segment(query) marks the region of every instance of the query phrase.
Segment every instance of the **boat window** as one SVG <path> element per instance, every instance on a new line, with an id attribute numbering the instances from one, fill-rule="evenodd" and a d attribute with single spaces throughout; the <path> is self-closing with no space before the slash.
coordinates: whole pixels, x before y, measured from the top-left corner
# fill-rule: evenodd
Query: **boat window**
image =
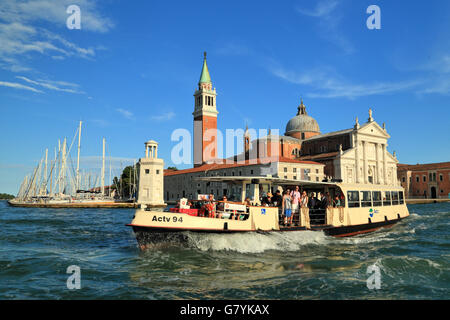
<path id="1" fill-rule="evenodd" d="M 348 207 L 360 207 L 359 196 L 359 192 L 357 191 L 348 191 L 347 193 L 348 203 Z"/>
<path id="2" fill-rule="evenodd" d="M 270 184 L 259 184 L 259 191 L 260 197 L 266 196 L 268 192 L 272 191 L 271 190 Z"/>
<path id="3" fill-rule="evenodd" d="M 396 191 L 392 191 L 392 205 L 398 205 L 399 203 L 399 195 L 398 193 L 400 192 Z"/>
<path id="4" fill-rule="evenodd" d="M 403 191 L 401 191 L 399 192 L 400 204 L 404 204 L 404 196 Z"/>
<path id="5" fill-rule="evenodd" d="M 371 192 L 369 191 L 361 191 L 362 198 L 361 205 L 363 207 L 371 207 L 372 205 Z"/>
<path id="6" fill-rule="evenodd" d="M 228 200 L 231 201 L 238 202 L 242 202 L 242 198 L 241 200 L 242 194 L 242 187 L 234 185 L 230 187 L 230 195 L 228 196 Z"/>
<path id="7" fill-rule="evenodd" d="M 245 197 L 250 199 L 252 202 L 256 200 L 255 197 L 255 184 L 246 184 Z M 245 200 L 244 198 L 243 200 Z"/>
<path id="8" fill-rule="evenodd" d="M 373 202 L 373 206 L 382 206 L 382 204 L 381 191 L 373 191 L 372 194 Z"/>
<path id="9" fill-rule="evenodd" d="M 390 206 L 391 204 L 391 192 L 389 191 L 384 191 L 386 192 L 382 192 L 384 193 L 383 202 L 383 206 Z"/>

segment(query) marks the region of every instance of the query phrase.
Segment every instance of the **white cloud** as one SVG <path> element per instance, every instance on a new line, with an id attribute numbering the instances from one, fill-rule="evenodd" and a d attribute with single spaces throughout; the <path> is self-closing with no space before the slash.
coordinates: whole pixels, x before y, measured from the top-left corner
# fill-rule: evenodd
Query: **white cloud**
<path id="1" fill-rule="evenodd" d="M 235 42 L 230 42 L 224 44 L 216 50 L 217 54 L 229 56 L 227 55 L 239 55 L 237 56 L 251 54 L 252 52 L 246 45 L 234 43 Z"/>
<path id="2" fill-rule="evenodd" d="M 105 128 L 103 127 L 108 127 L 110 124 L 107 120 L 101 119 L 90 119 L 92 120 L 87 120 L 89 121 L 100 127 Z"/>
<path id="3" fill-rule="evenodd" d="M 415 68 L 416 70 L 427 73 L 427 81 L 417 93 L 420 94 L 435 94 L 450 95 L 450 80 L 449 76 L 450 70 L 450 55 L 446 53 L 445 54 L 439 53 L 441 54 L 435 54 L 431 60 L 425 64 Z"/>
<path id="4" fill-rule="evenodd" d="M 48 55 L 55 60 L 62 60 L 69 57 L 75 57 L 87 59 L 95 58 L 95 49 L 82 47 L 49 30 L 48 27 L 37 27 L 37 23 L 43 22 L 59 29 L 66 29 L 66 20 L 69 16 L 66 12 L 66 8 L 74 2 L 70 0 L 28 0 L 24 1 L 8 0 L 1 0 L 0 5 L 0 68 L 16 72 L 23 72 L 33 70 L 24 61 L 30 62 L 32 54 Z M 81 31 L 106 32 L 115 26 L 111 20 L 103 16 L 96 6 L 96 1 L 78 0 L 77 4 L 81 10 Z"/>
<path id="5" fill-rule="evenodd" d="M 39 81 L 32 80 L 23 76 L 16 76 L 16 78 L 20 79 L 28 83 L 39 86 L 51 90 L 64 92 L 78 94 L 83 94 L 85 93 L 76 89 L 80 86 L 76 84 L 60 81 L 52 81 L 44 80 L 40 79 Z M 57 85 L 69 87 L 70 88 L 58 87 Z"/>
<path id="6" fill-rule="evenodd" d="M 176 114 L 173 112 L 166 112 L 166 113 L 159 115 L 150 117 L 154 120 L 159 121 L 166 121 L 170 120 L 175 117 Z"/>
<path id="7" fill-rule="evenodd" d="M 450 95 L 450 80 L 446 77 L 440 77 L 437 79 L 432 81 L 428 84 L 421 90 L 417 92 L 420 94 L 435 94 Z"/>
<path id="8" fill-rule="evenodd" d="M 18 83 L 8 82 L 0 81 L 0 86 L 3 86 L 18 89 L 26 90 L 31 91 L 37 93 L 43 93 L 43 91 L 36 89 L 32 87 L 28 86 Z"/>
<path id="9" fill-rule="evenodd" d="M 322 0 L 317 3 L 314 9 L 308 9 L 296 7 L 297 12 L 303 15 L 318 19 L 319 33 L 323 38 L 339 47 L 347 54 L 353 53 L 355 49 L 350 40 L 345 36 L 344 36 L 340 30 L 340 26 L 342 19 L 342 15 L 337 9 L 340 4 L 340 2 L 336 0 Z"/>
<path id="10" fill-rule="evenodd" d="M 74 4 L 74 0 L 28 0 L 24 1 L 10 0 L 1 0 L 0 5 L 1 19 L 7 22 L 14 22 L 27 23 L 35 21 L 46 21 L 64 28 L 66 27 L 66 21 L 69 16 L 66 12 L 67 6 Z M 97 7 L 96 1 L 84 0 L 77 0 L 76 3 L 80 8 L 81 12 L 81 29 L 96 32 L 106 32 L 114 27 L 114 23 L 108 18 L 103 16 Z"/>
<path id="11" fill-rule="evenodd" d="M 134 119 L 134 115 L 133 113 L 129 111 L 124 109 L 119 108 L 115 110 L 120 113 L 126 118 L 132 120 Z"/>
<path id="12" fill-rule="evenodd" d="M 296 8 L 298 12 L 302 13 L 302 14 L 314 17 L 325 17 L 330 15 L 338 5 L 338 1 L 334 0 L 329 0 L 327 1 L 319 1 L 314 9 L 306 9 L 298 7 Z"/>
<path id="13" fill-rule="evenodd" d="M 308 86 L 314 91 L 309 93 L 305 96 L 312 98 L 343 98 L 354 99 L 358 97 L 385 94 L 412 89 L 423 83 L 423 80 L 413 80 L 393 82 L 375 82 L 367 84 L 357 84 L 350 82 L 341 76 L 335 74 L 331 68 L 324 68 L 301 72 L 289 71 L 275 64 L 268 69 L 272 74 L 282 79 L 291 83 Z"/>

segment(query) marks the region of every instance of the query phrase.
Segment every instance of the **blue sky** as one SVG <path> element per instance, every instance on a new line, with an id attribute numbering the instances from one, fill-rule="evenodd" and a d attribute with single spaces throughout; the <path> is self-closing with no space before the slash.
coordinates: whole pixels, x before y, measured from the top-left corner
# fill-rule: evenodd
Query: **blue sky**
<path id="1" fill-rule="evenodd" d="M 317 120 L 323 133 L 352 127 L 356 116 L 364 123 L 370 107 L 377 122 L 386 124 L 390 138 L 388 151 L 396 151 L 400 163 L 421 163 L 449 161 L 450 109 L 450 1 L 359 1 L 341 0 L 303 1 L 157 1 L 55 1 L 46 0 L 24 1 L 1 0 L 0 5 L 0 129 L 0 192 L 16 193 L 25 174 L 29 173 L 48 147 L 52 156 L 58 139 L 65 137 L 71 142 L 79 120 L 83 120 L 82 151 L 85 162 L 101 155 L 102 137 L 106 137 L 108 153 L 118 163 L 143 156 L 145 140 L 154 139 L 160 143 L 159 155 L 170 165 L 170 152 L 176 143 L 170 140 L 171 133 L 178 128 L 192 129 L 193 96 L 201 71 L 203 51 L 208 51 L 208 64 L 213 83 L 218 93 L 219 129 L 250 127 L 279 129 L 282 134 L 288 120 L 295 115 L 301 96 L 310 115 Z M 73 3 L 81 8 L 81 31 L 66 28 L 66 8 Z M 381 10 L 381 30 L 369 30 L 366 26 L 367 6 L 377 4 Z"/>

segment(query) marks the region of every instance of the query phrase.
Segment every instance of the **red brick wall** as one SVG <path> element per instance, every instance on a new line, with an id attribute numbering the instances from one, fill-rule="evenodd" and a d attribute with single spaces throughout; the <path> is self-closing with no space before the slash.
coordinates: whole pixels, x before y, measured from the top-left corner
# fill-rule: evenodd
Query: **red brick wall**
<path id="1" fill-rule="evenodd" d="M 450 176 L 449 178 L 450 170 L 448 169 L 442 169 L 440 170 L 416 171 L 412 172 L 411 176 L 412 178 L 410 188 L 412 196 L 415 198 L 424 196 L 424 191 L 426 191 L 427 198 L 431 198 L 431 188 L 434 187 L 436 188 L 436 198 L 447 198 L 450 191 Z M 430 173 L 436 173 L 436 181 L 430 181 Z M 442 175 L 442 181 L 440 181 L 440 175 Z M 417 177 L 419 177 L 419 182 L 417 182 Z M 425 180 L 424 182 L 423 176 L 425 176 Z"/>
<path id="2" fill-rule="evenodd" d="M 317 135 L 319 135 L 319 133 L 313 132 L 305 132 L 304 135 L 305 135 L 305 139 L 307 139 Z M 301 132 L 296 132 L 289 135 L 291 136 L 298 139 L 302 139 L 302 135 Z"/>
<path id="3" fill-rule="evenodd" d="M 209 158 L 205 158 L 205 149 L 211 150 L 211 152 L 207 151 L 207 155 L 211 155 L 211 158 L 213 159 L 217 157 L 217 117 L 205 116 L 200 116 L 194 119 L 197 121 L 202 121 L 202 163 L 207 161 L 212 159 Z M 211 141 L 205 141 L 205 132 L 210 129 L 214 130 L 215 134 L 214 134 L 212 139 L 208 139 Z"/>
<path id="4" fill-rule="evenodd" d="M 443 197 L 447 198 L 450 192 L 450 170 L 448 169 L 445 169 L 441 170 L 437 170 L 436 179 L 437 185 L 438 183 L 438 188 L 437 193 L 438 191 L 438 197 Z M 440 181 L 439 175 L 442 174 L 443 181 Z M 441 194 L 441 190 L 443 191 Z"/>

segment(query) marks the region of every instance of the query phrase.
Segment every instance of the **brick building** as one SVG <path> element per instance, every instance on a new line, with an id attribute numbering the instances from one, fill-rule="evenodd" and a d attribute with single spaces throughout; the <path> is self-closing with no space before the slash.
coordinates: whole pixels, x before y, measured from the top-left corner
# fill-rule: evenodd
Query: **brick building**
<path id="1" fill-rule="evenodd" d="M 387 151 L 389 135 L 384 124 L 380 126 L 374 119 L 369 108 L 369 119 L 360 125 L 358 117 L 351 128 L 334 132 L 321 133 L 318 122 L 309 114 L 302 100 L 297 108 L 296 115 L 287 122 L 284 135 L 275 135 L 269 130 L 267 135 L 258 138 L 247 128 L 238 139 L 242 139 L 243 149 L 241 153 L 226 159 L 220 159 L 218 122 L 217 94 L 210 77 L 205 54 L 198 87 L 194 94 L 194 110 L 192 114 L 194 119 L 194 168 L 175 171 L 164 170 L 164 200 L 175 200 L 182 196 L 187 196 L 195 198 L 197 194 L 213 192 L 219 198 L 228 192 L 221 183 L 208 183 L 200 181 L 196 178 L 211 176 L 269 176 L 302 181 L 332 181 L 356 184 L 398 185 L 397 168 L 398 161 L 395 155 Z"/>
<path id="2" fill-rule="evenodd" d="M 450 198 L 450 162 L 444 162 L 440 163 L 420 164 L 414 165 L 402 164 L 398 164 L 398 178 L 405 191 L 406 198 L 429 198 L 433 199 L 440 198 Z"/>

